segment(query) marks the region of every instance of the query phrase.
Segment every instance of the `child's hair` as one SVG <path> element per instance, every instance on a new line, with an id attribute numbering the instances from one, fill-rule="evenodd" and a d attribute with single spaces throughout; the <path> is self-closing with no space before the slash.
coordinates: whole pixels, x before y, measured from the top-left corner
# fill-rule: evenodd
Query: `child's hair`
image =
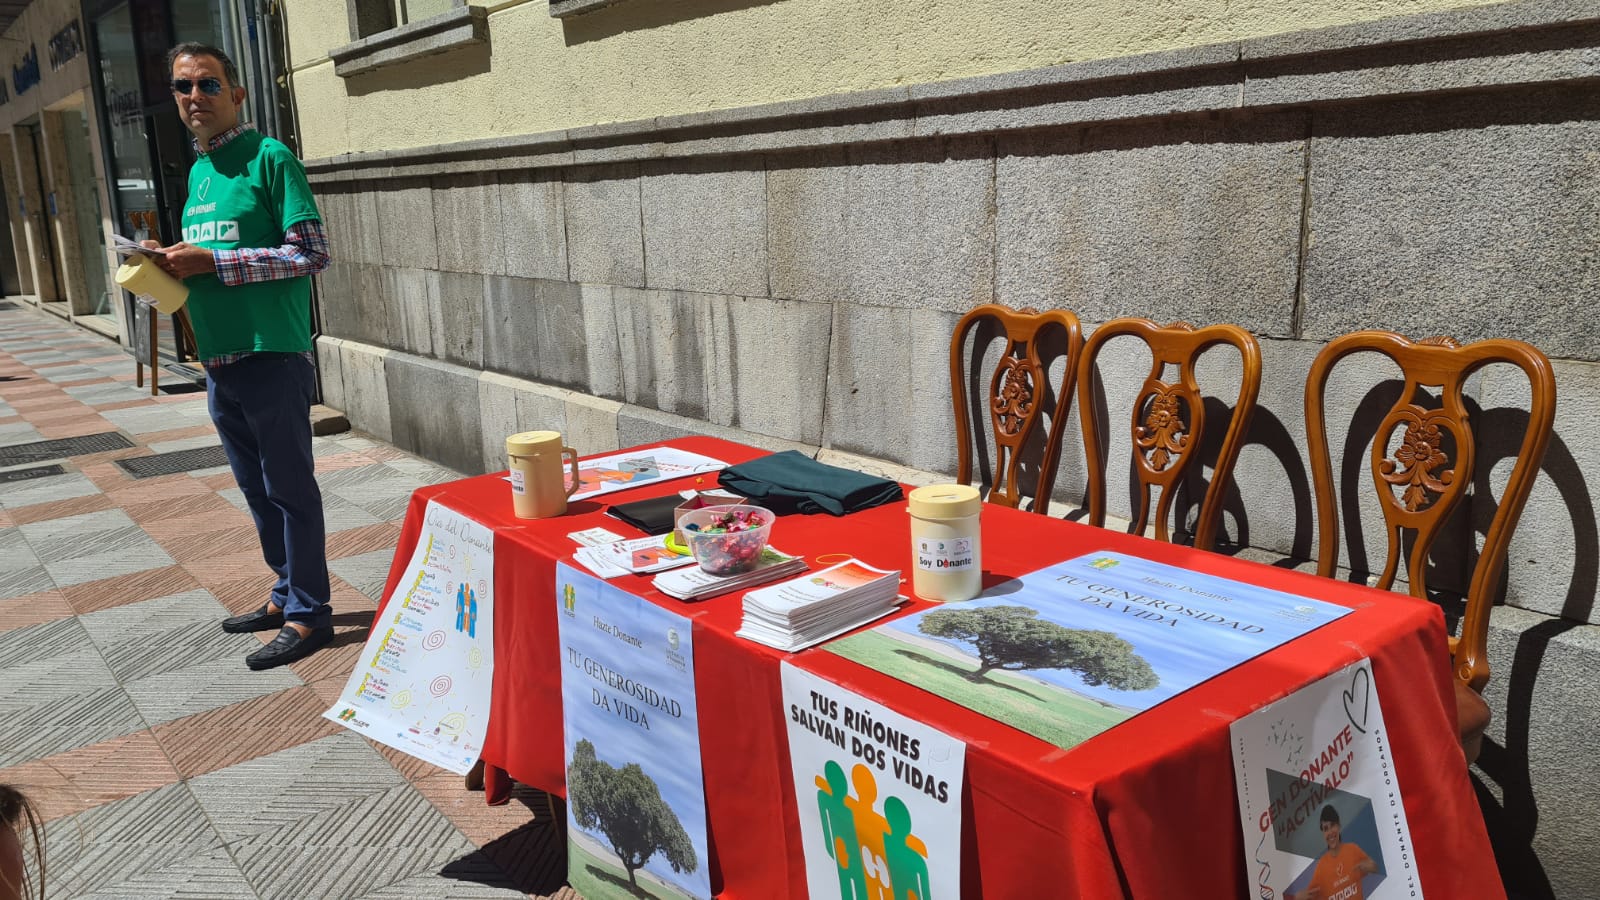
<path id="1" fill-rule="evenodd" d="M 37 807 L 20 791 L 8 785 L 0 784 L 0 827 L 14 834 L 23 858 L 23 870 L 14 872 L 7 871 L 5 865 L 0 865 L 0 895 L 26 898 L 30 900 L 43 900 L 45 868 L 44 853 L 44 829 Z M 31 836 L 34 878 L 29 878 L 23 835 Z M 4 856 L 0 856 L 0 864 L 5 862 Z"/>

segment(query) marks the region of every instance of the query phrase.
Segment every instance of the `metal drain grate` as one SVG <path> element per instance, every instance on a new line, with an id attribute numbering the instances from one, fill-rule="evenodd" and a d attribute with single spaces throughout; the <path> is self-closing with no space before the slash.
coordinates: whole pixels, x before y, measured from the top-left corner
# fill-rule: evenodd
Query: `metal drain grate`
<path id="1" fill-rule="evenodd" d="M 117 460 L 116 465 L 135 478 L 146 478 L 192 471 L 226 465 L 228 461 L 223 448 L 218 446 L 175 451 L 149 456 Z"/>
<path id="2" fill-rule="evenodd" d="M 34 442 L 0 447 L 0 466 L 10 466 L 54 460 L 133 447 L 133 443 L 120 432 L 106 432 L 75 437 Z"/>
<path id="3" fill-rule="evenodd" d="M 33 468 L 4 471 L 0 471 L 0 483 L 18 482 L 33 479 L 65 474 L 65 470 L 59 463 L 46 466 Z"/>
<path id="4" fill-rule="evenodd" d="M 206 381 L 205 370 L 198 364 L 168 363 L 161 367 L 166 371 L 188 382 L 198 385 L 203 389 Z"/>

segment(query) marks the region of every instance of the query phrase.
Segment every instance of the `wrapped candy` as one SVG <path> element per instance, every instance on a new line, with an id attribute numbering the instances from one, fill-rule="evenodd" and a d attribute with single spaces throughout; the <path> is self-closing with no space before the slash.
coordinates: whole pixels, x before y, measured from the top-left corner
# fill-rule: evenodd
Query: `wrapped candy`
<path id="1" fill-rule="evenodd" d="M 708 507 L 688 513 L 681 522 L 681 528 L 692 552 L 704 571 L 713 575 L 726 575 L 746 571 L 756 565 L 768 541 L 774 516 L 766 508 L 744 505 L 726 505 Z"/>

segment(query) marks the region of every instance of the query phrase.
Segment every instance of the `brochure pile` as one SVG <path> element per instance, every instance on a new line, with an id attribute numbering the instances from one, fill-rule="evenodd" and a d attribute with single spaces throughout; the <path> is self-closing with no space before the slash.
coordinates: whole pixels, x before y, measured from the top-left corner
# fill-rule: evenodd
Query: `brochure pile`
<path id="1" fill-rule="evenodd" d="M 788 652 L 803 649 L 888 614 L 905 598 L 899 597 L 900 572 L 880 570 L 851 559 L 826 569 L 778 584 L 748 592 L 743 600 L 744 618 L 737 635 Z"/>

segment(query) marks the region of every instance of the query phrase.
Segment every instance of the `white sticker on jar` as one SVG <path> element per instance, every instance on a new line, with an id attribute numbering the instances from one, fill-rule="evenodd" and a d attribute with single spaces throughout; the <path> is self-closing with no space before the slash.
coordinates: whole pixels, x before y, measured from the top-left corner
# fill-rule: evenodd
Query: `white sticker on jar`
<path id="1" fill-rule="evenodd" d="M 959 538 L 946 540 L 924 539 L 918 538 L 915 542 L 918 568 L 927 571 L 937 571 L 942 572 L 967 570 L 975 567 L 977 563 L 973 549 L 973 538 Z"/>
<path id="2" fill-rule="evenodd" d="M 521 495 L 526 493 L 525 478 L 524 472 L 515 468 L 511 468 L 509 474 L 512 489 L 515 494 Z"/>

